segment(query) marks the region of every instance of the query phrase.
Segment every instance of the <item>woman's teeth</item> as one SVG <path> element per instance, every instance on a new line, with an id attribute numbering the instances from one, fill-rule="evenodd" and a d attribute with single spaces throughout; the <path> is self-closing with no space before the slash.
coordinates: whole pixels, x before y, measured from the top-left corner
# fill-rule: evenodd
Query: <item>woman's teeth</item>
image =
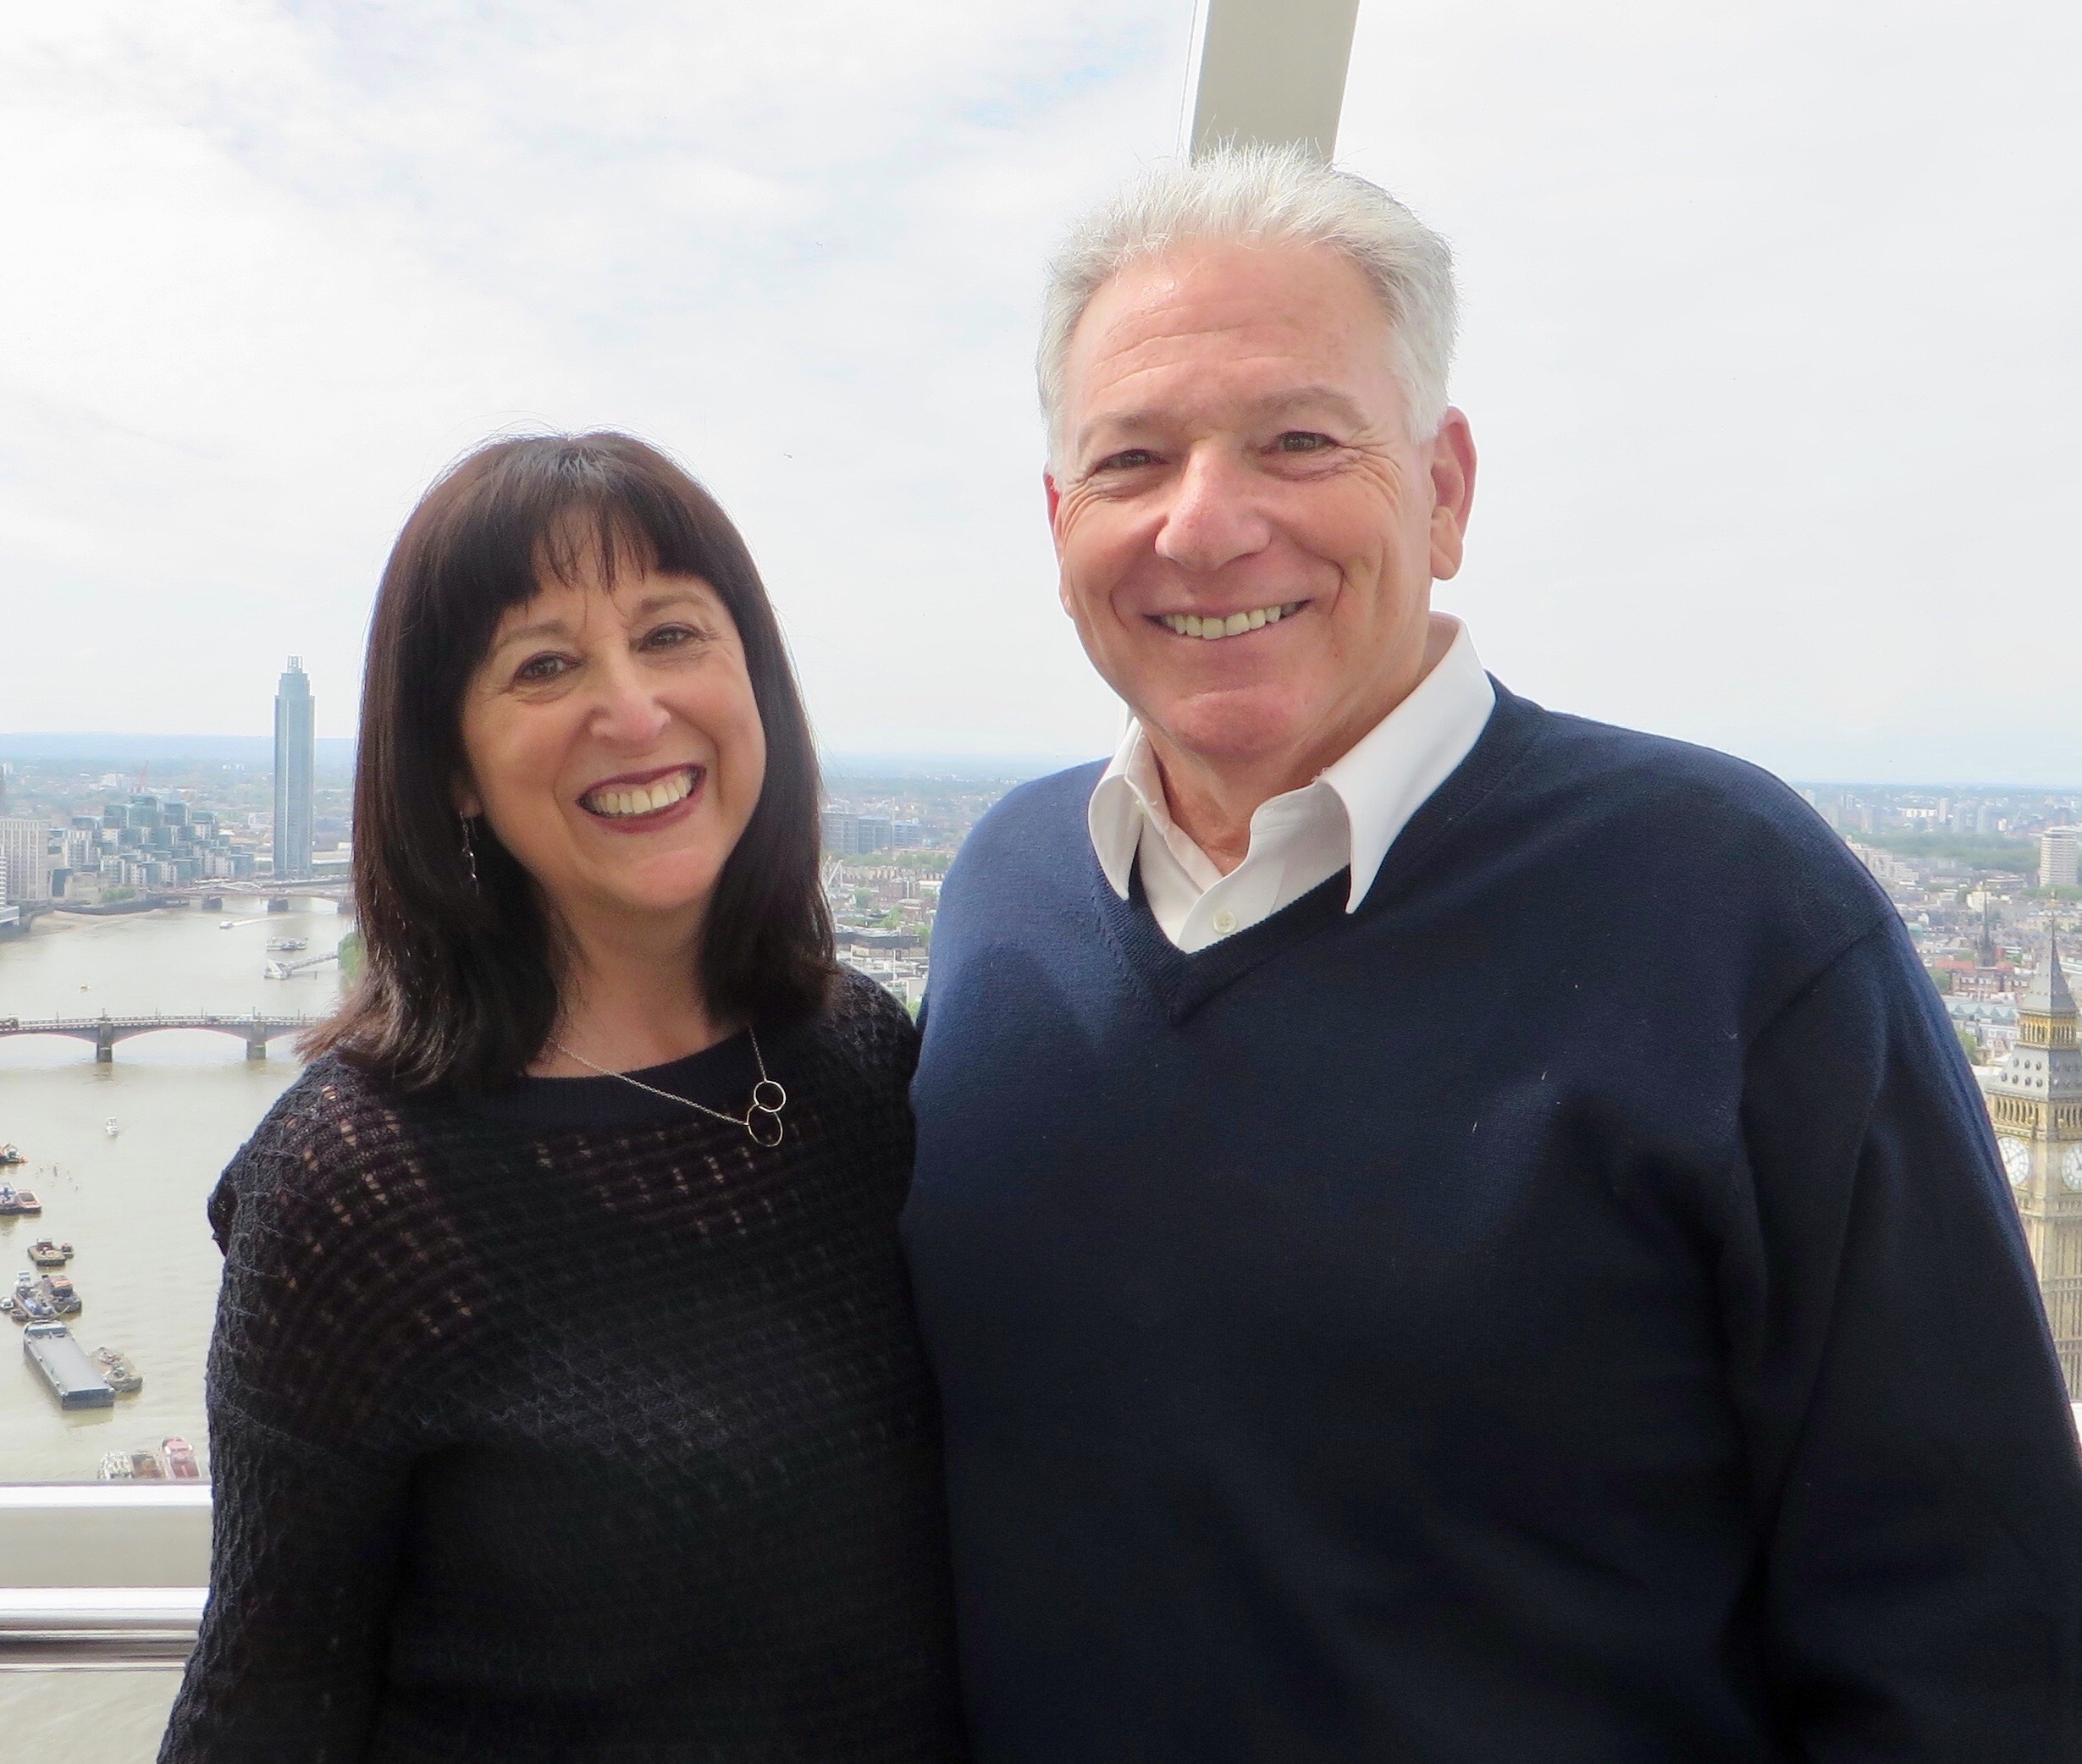
<path id="1" fill-rule="evenodd" d="M 692 792 L 697 775 L 697 769 L 687 769 L 647 786 L 603 786 L 586 794 L 581 803 L 591 813 L 608 818 L 626 818 L 654 813 L 682 800 Z"/>
<path id="2" fill-rule="evenodd" d="M 1189 614 L 1161 615 L 1161 622 L 1179 636 L 1212 640 L 1237 635 L 1262 628 L 1297 611 L 1306 602 L 1298 601 L 1233 615 L 1225 617 L 1201 617 Z"/>

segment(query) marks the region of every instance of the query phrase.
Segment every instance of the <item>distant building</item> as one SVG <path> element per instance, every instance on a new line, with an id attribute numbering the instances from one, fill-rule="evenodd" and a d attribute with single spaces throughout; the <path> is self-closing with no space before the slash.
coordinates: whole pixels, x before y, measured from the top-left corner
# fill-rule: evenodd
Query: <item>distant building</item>
<path id="1" fill-rule="evenodd" d="M 314 703 L 300 657 L 292 657 L 280 678 L 275 704 L 274 747 L 273 875 L 279 878 L 307 878 L 311 874 L 315 772 Z"/>
<path id="2" fill-rule="evenodd" d="M 2052 828 L 2040 835 L 2040 887 L 2078 887 L 2079 858 L 2082 858 L 2082 830 L 2069 828 Z"/>
<path id="3" fill-rule="evenodd" d="M 856 816 L 847 811 L 826 808 L 821 813 L 820 822 L 822 849 L 826 856 L 839 857 L 850 857 L 857 852 Z"/>
<path id="4" fill-rule="evenodd" d="M 0 863 L 5 868 L 5 883 L 0 885 L 0 901 L 16 902 L 44 901 L 49 899 L 52 863 L 47 850 L 51 830 L 42 820 L 26 818 L 0 819 Z"/>
<path id="5" fill-rule="evenodd" d="M 2017 1036 L 2007 1056 L 1985 1083 L 1986 1104 L 2037 1273 L 2044 1304 L 2071 1397 L 2082 1399 L 2082 1050 L 2078 1050 L 2078 1009 L 2061 964 L 2056 936 L 2049 933 L 2046 959 L 2018 1004 Z"/>

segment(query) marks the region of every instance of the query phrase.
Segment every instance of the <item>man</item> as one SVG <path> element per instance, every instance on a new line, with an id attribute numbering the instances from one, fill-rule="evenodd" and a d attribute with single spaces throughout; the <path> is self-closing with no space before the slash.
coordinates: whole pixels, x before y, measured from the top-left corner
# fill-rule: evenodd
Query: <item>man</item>
<path id="1" fill-rule="evenodd" d="M 2082 1757 L 2082 1466 L 2018 1229 L 1969 1072 L 1890 904 L 1814 815 L 1773 779 L 1720 755 L 1549 713 L 1492 682 L 1429 590 L 1459 566 L 1476 466 L 1466 421 L 1444 402 L 1454 301 L 1444 245 L 1378 189 L 1293 155 L 1259 150 L 1155 173 L 1082 227 L 1056 267 L 1041 359 L 1062 598 L 1095 665 L 1135 713 L 1117 757 L 1016 791 L 977 829 L 947 882 L 916 1100 L 920 1160 L 905 1226 L 922 1320 L 943 1390 L 964 1666 L 980 1756 L 1058 1764 L 1344 1761 L 2070 1761 Z"/>

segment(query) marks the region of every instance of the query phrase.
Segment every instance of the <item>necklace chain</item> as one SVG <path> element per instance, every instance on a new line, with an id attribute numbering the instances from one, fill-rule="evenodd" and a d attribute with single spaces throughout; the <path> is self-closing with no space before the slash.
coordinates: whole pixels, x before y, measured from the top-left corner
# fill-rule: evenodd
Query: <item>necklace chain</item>
<path id="1" fill-rule="evenodd" d="M 595 1064 L 554 1039 L 549 1043 L 557 1051 L 600 1076 L 613 1078 L 659 1098 L 671 1101 L 743 1129 L 754 1144 L 769 1149 L 780 1144 L 786 1131 L 780 1115 L 788 1100 L 787 1089 L 768 1076 L 755 1033 L 748 1026 L 747 1031 L 759 1076 L 753 1089 L 748 1110 L 743 1117 L 729 1114 Z"/>

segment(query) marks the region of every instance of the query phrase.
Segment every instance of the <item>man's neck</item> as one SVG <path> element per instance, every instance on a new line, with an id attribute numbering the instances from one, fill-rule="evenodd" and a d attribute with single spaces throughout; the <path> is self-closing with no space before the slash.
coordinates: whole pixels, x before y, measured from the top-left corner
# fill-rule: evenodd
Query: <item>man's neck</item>
<path id="1" fill-rule="evenodd" d="M 1234 870 L 1249 853 L 1253 816 L 1262 803 L 1305 786 L 1345 754 L 1413 692 L 1448 652 L 1460 629 L 1455 620 L 1434 614 L 1430 619 L 1423 654 L 1415 676 L 1397 683 L 1366 707 L 1287 751 L 1245 758 L 1196 753 L 1175 742 L 1146 720 L 1142 725 L 1157 764 L 1170 818 L 1224 876 Z"/>

